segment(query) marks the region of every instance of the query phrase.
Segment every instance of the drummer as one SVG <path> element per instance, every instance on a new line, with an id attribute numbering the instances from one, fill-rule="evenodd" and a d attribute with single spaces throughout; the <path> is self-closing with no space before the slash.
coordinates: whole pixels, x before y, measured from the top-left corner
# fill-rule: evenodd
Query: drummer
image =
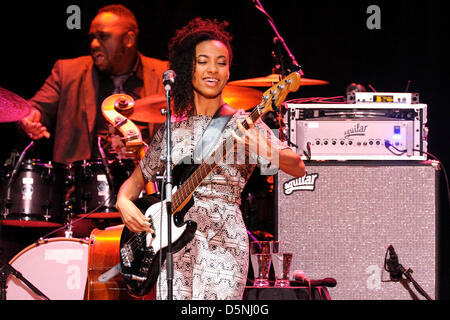
<path id="1" fill-rule="evenodd" d="M 30 114 L 21 121 L 21 126 L 27 135 L 32 139 L 50 138 L 52 132 L 54 138 L 52 161 L 66 165 L 76 161 L 100 158 L 97 137 L 102 136 L 107 136 L 111 130 L 101 112 L 101 106 L 104 99 L 115 93 L 126 93 L 136 100 L 145 96 L 165 93 L 162 81 L 162 75 L 167 67 L 166 62 L 157 59 L 144 56 L 138 50 L 139 28 L 134 14 L 127 8 L 122 5 L 109 5 L 100 9 L 91 23 L 89 32 L 90 44 L 90 56 L 83 56 L 73 59 L 57 60 L 51 72 L 43 85 L 29 101 L 34 108 Z M 153 129 L 149 123 L 150 136 Z"/>

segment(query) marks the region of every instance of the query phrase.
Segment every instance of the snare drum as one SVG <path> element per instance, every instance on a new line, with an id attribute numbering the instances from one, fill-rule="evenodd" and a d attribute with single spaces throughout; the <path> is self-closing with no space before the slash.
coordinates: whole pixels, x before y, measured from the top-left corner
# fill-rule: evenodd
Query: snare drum
<path id="1" fill-rule="evenodd" d="M 118 218 L 120 215 L 115 207 L 117 192 L 124 181 L 131 175 L 135 168 L 134 160 L 131 159 L 113 160 L 108 165 L 111 174 L 108 176 L 107 171 L 101 160 L 91 161 L 78 161 L 71 164 L 72 175 L 74 179 L 75 193 L 75 198 L 74 211 L 76 215 L 82 216 L 87 214 L 91 218 Z"/>
<path id="2" fill-rule="evenodd" d="M 67 167 L 61 164 L 55 163 L 50 161 L 46 162 L 42 162 L 38 160 L 24 160 L 20 166 L 16 176 L 13 181 L 10 188 L 10 200 L 6 201 L 8 192 L 7 187 L 8 181 L 5 181 L 0 191 L 0 198 L 3 199 L 1 211 L 3 221 L 3 225 L 29 227 L 54 227 L 61 226 L 64 222 L 65 218 L 64 204 L 66 187 Z"/>
<path id="3" fill-rule="evenodd" d="M 51 239 L 41 240 L 37 243 L 31 245 L 20 252 L 8 263 L 15 269 L 22 274 L 24 278 L 51 300 L 84 300 L 85 292 L 87 282 L 88 264 L 88 254 L 89 248 L 87 240 L 71 238 L 53 238 Z M 11 275 L 7 279 L 6 300 L 41 300 L 41 298 L 19 279 Z"/>

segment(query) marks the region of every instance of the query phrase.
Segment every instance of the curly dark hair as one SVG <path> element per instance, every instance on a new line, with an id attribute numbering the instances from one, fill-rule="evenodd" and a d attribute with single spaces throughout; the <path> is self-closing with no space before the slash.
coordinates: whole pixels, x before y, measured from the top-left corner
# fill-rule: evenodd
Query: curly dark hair
<path id="1" fill-rule="evenodd" d="M 176 80 L 172 89 L 172 94 L 174 102 L 174 113 L 179 116 L 186 115 L 193 115 L 195 107 L 193 101 L 194 101 L 192 79 L 195 63 L 195 48 L 198 43 L 209 40 L 217 40 L 223 43 L 227 47 L 229 54 L 229 66 L 232 62 L 231 35 L 224 29 L 230 24 L 225 21 L 221 22 L 215 19 L 213 20 L 199 18 L 195 18 L 182 28 L 177 31 L 174 37 L 170 40 L 168 48 L 169 54 L 169 66 L 176 74 Z"/>

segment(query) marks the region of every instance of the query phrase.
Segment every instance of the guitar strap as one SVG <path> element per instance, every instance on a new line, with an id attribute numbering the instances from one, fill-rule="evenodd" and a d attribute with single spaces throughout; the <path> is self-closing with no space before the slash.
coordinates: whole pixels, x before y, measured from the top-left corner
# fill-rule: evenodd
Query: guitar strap
<path id="1" fill-rule="evenodd" d="M 229 121 L 236 112 L 236 110 L 225 103 L 216 111 L 216 112 L 211 120 L 208 124 L 202 136 L 197 143 L 194 152 L 194 163 L 201 163 L 203 159 L 207 156 L 213 147 L 215 146 L 218 139 Z"/>

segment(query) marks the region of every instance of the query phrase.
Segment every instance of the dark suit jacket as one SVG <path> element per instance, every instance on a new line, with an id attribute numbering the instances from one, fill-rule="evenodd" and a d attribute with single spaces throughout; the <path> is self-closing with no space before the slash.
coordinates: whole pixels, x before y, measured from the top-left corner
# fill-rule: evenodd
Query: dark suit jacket
<path id="1" fill-rule="evenodd" d="M 49 131 L 54 131 L 53 161 L 65 164 L 80 160 L 88 160 L 91 156 L 91 148 L 95 134 L 95 122 L 97 110 L 97 92 L 98 82 L 96 74 L 93 70 L 94 65 L 91 56 L 84 56 L 72 59 L 57 60 L 50 75 L 36 94 L 29 101 L 32 105 L 41 111 L 43 117 L 42 121 Z M 165 61 L 147 57 L 139 54 L 142 63 L 143 81 L 142 97 L 154 94 L 164 94 L 164 87 L 162 81 L 162 76 L 168 65 Z"/>

